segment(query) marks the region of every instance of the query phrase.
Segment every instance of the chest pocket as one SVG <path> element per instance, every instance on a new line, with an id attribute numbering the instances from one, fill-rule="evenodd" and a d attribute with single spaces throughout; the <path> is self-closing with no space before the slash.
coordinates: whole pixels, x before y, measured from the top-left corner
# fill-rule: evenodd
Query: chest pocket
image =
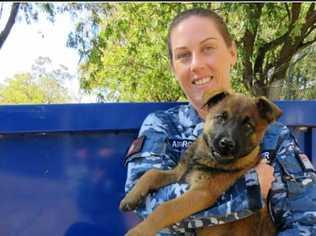
<path id="1" fill-rule="evenodd" d="M 178 162 L 182 153 L 195 141 L 192 139 L 186 139 L 172 138 L 168 138 L 167 141 L 167 151 L 170 156 L 174 161 Z"/>

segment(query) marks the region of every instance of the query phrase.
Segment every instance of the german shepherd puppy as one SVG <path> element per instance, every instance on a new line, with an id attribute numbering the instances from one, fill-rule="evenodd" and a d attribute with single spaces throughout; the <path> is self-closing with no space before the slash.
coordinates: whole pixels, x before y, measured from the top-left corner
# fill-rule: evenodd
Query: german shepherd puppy
<path id="1" fill-rule="evenodd" d="M 129 211 L 135 209 L 148 193 L 161 187 L 179 181 L 184 180 L 190 185 L 190 189 L 181 196 L 160 205 L 143 221 L 127 233 L 128 236 L 153 236 L 164 228 L 182 220 L 191 215 L 212 206 L 222 194 L 226 191 L 247 171 L 256 166 L 260 160 L 259 145 L 269 124 L 278 118 L 283 113 L 277 106 L 264 97 L 253 98 L 239 94 L 231 93 L 223 90 L 204 94 L 204 101 L 208 111 L 202 134 L 190 146 L 183 154 L 177 166 L 171 170 L 164 170 L 152 169 L 148 171 L 141 177 L 133 188 L 120 203 L 120 210 Z M 232 235 L 237 236 L 274 235 L 276 231 L 266 207 L 256 214 L 234 222 L 213 226 L 199 230 L 197 235 Z"/>

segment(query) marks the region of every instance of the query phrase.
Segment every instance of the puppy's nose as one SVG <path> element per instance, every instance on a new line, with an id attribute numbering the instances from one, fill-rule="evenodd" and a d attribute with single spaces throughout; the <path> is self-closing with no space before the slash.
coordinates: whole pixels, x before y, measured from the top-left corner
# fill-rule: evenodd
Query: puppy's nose
<path id="1" fill-rule="evenodd" d="M 231 152 L 233 151 L 235 147 L 235 143 L 232 139 L 225 137 L 224 137 L 220 139 L 219 144 L 220 149 L 225 152 Z"/>

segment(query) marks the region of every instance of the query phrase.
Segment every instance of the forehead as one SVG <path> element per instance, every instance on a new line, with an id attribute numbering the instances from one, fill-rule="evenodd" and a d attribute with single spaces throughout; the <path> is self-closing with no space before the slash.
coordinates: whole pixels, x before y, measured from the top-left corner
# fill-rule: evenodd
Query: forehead
<path id="1" fill-rule="evenodd" d="M 179 47 L 188 46 L 195 43 L 198 43 L 210 37 L 216 40 L 223 40 L 220 33 L 216 27 L 216 23 L 211 19 L 207 17 L 197 16 L 190 16 L 179 23 L 173 29 L 171 33 L 171 44 L 173 48 Z"/>
<path id="2" fill-rule="evenodd" d="M 255 103 L 254 99 L 245 96 L 241 96 L 237 95 L 231 97 L 224 100 L 223 103 L 216 107 L 220 110 L 225 110 L 232 114 L 236 115 L 236 117 L 243 117 L 248 116 L 252 117 L 256 119 L 258 118 L 258 112 Z"/>

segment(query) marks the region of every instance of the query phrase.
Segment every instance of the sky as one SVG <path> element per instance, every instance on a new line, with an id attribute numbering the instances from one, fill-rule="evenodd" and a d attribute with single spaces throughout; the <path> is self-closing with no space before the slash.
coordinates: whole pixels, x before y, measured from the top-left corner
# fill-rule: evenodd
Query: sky
<path id="1" fill-rule="evenodd" d="M 79 85 L 77 75 L 79 56 L 76 49 L 66 48 L 67 36 L 73 26 L 70 17 L 66 14 L 61 15 L 57 15 L 56 20 L 54 24 L 43 18 L 42 18 L 37 22 L 29 25 L 24 22 L 16 21 L 8 37 L 0 51 L 0 84 L 7 78 L 10 77 L 17 73 L 24 72 L 31 72 L 31 66 L 39 56 L 48 57 L 52 60 L 52 64 L 57 66 L 60 64 L 66 66 L 71 74 L 75 75 L 75 78 L 70 81 L 66 81 L 64 85 L 68 89 L 70 93 L 76 97 L 79 97 Z M 92 96 L 86 96 L 81 99 L 81 103 L 95 102 L 95 98 Z M 3 19 L 0 23 L 0 29 L 3 29 Z"/>

